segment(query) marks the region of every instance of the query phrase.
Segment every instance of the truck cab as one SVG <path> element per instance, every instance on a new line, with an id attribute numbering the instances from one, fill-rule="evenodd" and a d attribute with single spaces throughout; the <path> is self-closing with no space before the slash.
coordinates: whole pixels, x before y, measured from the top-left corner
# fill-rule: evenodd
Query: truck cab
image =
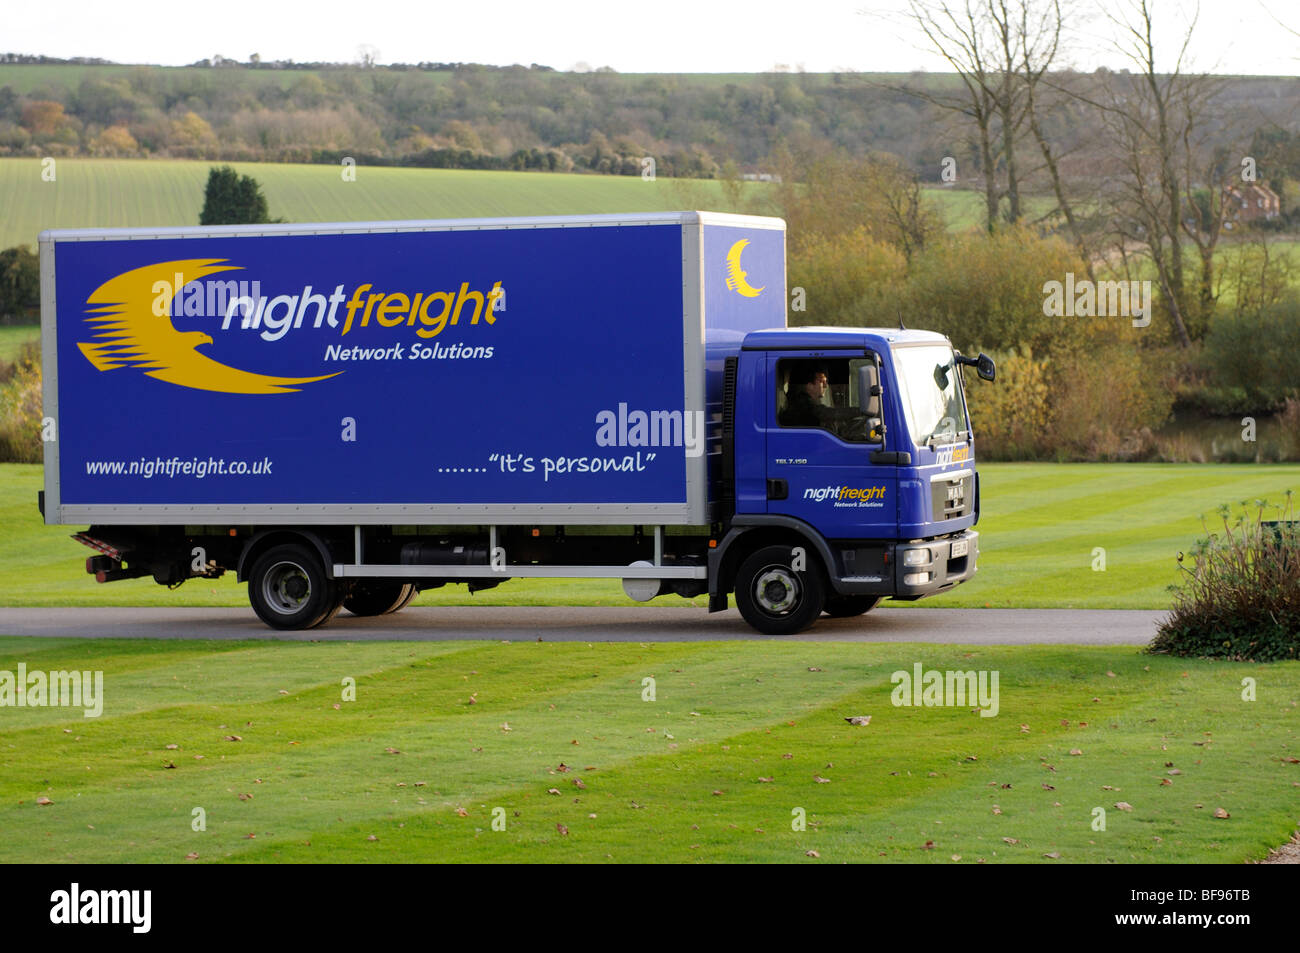
<path id="1" fill-rule="evenodd" d="M 734 509 L 727 535 L 712 553 L 713 607 L 721 607 L 716 595 L 734 587 L 738 607 L 753 626 L 772 635 L 801 630 L 823 612 L 847 616 L 869 611 L 884 597 L 913 600 L 949 589 L 974 575 L 978 553 L 979 485 L 974 463 L 973 436 L 963 388 L 962 365 L 979 365 L 980 376 L 993 379 L 992 361 L 958 356 L 947 337 L 928 331 L 832 328 L 794 328 L 750 332 L 735 359 L 735 407 L 730 449 L 735 473 Z M 749 555 L 743 560 L 730 556 L 734 548 Z M 811 563 L 824 572 L 800 570 Z M 772 545 L 756 545 L 765 536 Z"/>

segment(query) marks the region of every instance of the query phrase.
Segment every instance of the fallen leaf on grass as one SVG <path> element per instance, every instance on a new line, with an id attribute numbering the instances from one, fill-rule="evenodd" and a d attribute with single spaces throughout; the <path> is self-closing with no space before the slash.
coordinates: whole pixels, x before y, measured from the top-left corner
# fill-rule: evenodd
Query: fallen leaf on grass
<path id="1" fill-rule="evenodd" d="M 772 777 L 759 777 L 757 780 L 764 783 L 772 783 L 775 779 Z"/>
<path id="2" fill-rule="evenodd" d="M 231 742 L 239 742 L 243 740 L 241 736 L 237 735 L 227 735 L 229 736 L 224 736 L 224 740 Z"/>
<path id="3" fill-rule="evenodd" d="M 1019 843 L 1018 839 L 1013 837 L 1002 837 L 1003 841 L 1010 845 L 1014 845 Z"/>
<path id="4" fill-rule="evenodd" d="M 503 732 L 509 732 L 513 730 L 508 723 L 504 722 L 500 727 Z"/>
<path id="5" fill-rule="evenodd" d="M 374 842 L 378 841 L 378 837 L 372 834 L 367 837 L 367 842 Z"/>
<path id="6" fill-rule="evenodd" d="M 569 833 L 569 829 L 565 825 L 561 823 L 556 823 L 556 829 L 561 836 L 567 836 Z"/>
<path id="7" fill-rule="evenodd" d="M 813 778 L 816 783 L 831 783 L 829 779 L 824 778 L 818 775 L 814 775 Z"/>
<path id="8" fill-rule="evenodd" d="M 870 724 L 872 716 L 868 715 L 864 716 L 856 716 L 844 718 L 849 723 L 858 726 L 866 726 Z"/>
<path id="9" fill-rule="evenodd" d="M 581 789 L 585 789 L 586 785 L 581 778 L 576 778 L 572 780 L 573 785 Z"/>
<path id="10" fill-rule="evenodd" d="M 457 816 L 463 817 L 467 817 L 468 813 L 466 809 L 462 807 L 457 807 L 456 812 Z"/>
<path id="11" fill-rule="evenodd" d="M 400 750 L 393 747 L 386 747 L 385 752 L 389 754 L 401 754 Z"/>
<path id="12" fill-rule="evenodd" d="M 176 769 L 176 765 L 172 761 L 168 761 L 163 763 L 163 769 Z"/>
<path id="13" fill-rule="evenodd" d="M 198 859 L 199 855 L 197 852 L 191 852 L 185 856 L 185 860 L 191 860 Z"/>
<path id="14" fill-rule="evenodd" d="M 1055 786 L 1045 783 L 1040 786 L 1045 790 L 1049 790 L 1050 791 L 1055 790 Z"/>
<path id="15" fill-rule="evenodd" d="M 1132 805 L 1125 801 L 1115 802 L 1115 808 L 1122 811 L 1131 812 L 1133 809 Z"/>
<path id="16" fill-rule="evenodd" d="M 1044 858 L 1053 859 L 1060 859 L 1060 852 L 1049 852 L 1042 855 Z"/>
<path id="17" fill-rule="evenodd" d="M 788 760 L 794 757 L 792 753 L 786 753 L 782 755 L 782 759 Z"/>
<path id="18" fill-rule="evenodd" d="M 562 793 L 558 789 L 554 788 L 550 788 L 547 793 L 553 795 L 559 795 Z"/>
<path id="19" fill-rule="evenodd" d="M 1214 818 L 1227 819 L 1231 816 L 1228 811 L 1221 807 L 1218 807 L 1214 812 Z"/>
<path id="20" fill-rule="evenodd" d="M 49 797 L 41 796 L 37 797 L 35 803 L 39 806 L 49 806 L 54 803 Z"/>
<path id="21" fill-rule="evenodd" d="M 935 845 L 934 840 L 927 840 L 921 848 L 925 850 L 929 850 L 934 849 Z"/>
<path id="22" fill-rule="evenodd" d="M 813 858 L 819 858 L 820 854 L 815 850 L 809 850 L 805 852 L 805 856 Z"/>
<path id="23" fill-rule="evenodd" d="M 168 744 L 165 746 L 165 750 L 176 750 L 180 747 L 175 744 Z"/>
<path id="24" fill-rule="evenodd" d="M 962 855 L 956 854 L 951 855 L 951 860 L 956 862 L 962 860 Z"/>
<path id="25" fill-rule="evenodd" d="M 993 815 L 1000 815 L 1003 813 L 998 805 L 993 805 L 992 810 Z"/>
<path id="26" fill-rule="evenodd" d="M 251 800 L 253 796 L 251 793 L 242 793 L 238 794 L 238 800 L 244 801 Z"/>
<path id="27" fill-rule="evenodd" d="M 1069 750 L 1069 755 L 1074 756 L 1080 756 L 1083 754 L 1082 749 L 1074 748 Z"/>

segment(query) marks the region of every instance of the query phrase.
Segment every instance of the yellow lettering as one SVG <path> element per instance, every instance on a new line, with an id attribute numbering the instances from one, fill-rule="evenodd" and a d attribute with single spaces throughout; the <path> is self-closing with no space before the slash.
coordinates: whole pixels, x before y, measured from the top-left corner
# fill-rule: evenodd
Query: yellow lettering
<path id="1" fill-rule="evenodd" d="M 484 305 L 484 297 L 482 293 L 469 290 L 468 282 L 463 282 L 455 304 L 455 308 L 451 320 L 452 325 L 457 324 L 461 310 L 465 302 L 471 300 L 475 300 L 475 309 L 470 324 L 477 324 Z"/>
<path id="2" fill-rule="evenodd" d="M 426 326 L 417 331 L 418 336 L 426 339 L 436 336 L 445 328 L 453 300 L 453 295 L 449 292 L 435 292 L 428 295 L 421 306 L 419 312 L 420 323 Z M 442 310 L 436 317 L 430 317 L 428 313 L 429 305 L 435 300 L 440 300 L 443 304 Z"/>
<path id="3" fill-rule="evenodd" d="M 407 326 L 414 326 L 417 319 L 417 313 L 420 307 L 420 303 L 424 293 L 417 293 L 411 305 Z"/>
<path id="4" fill-rule="evenodd" d="M 360 300 L 362 293 L 373 286 L 369 284 L 364 284 L 357 287 L 354 292 L 352 297 L 347 304 L 347 315 L 344 328 L 342 335 L 346 335 L 351 329 L 354 313 L 361 305 Z"/>
<path id="5" fill-rule="evenodd" d="M 407 295 L 403 293 L 393 293 L 384 297 L 376 314 L 376 319 L 379 324 L 385 327 L 392 327 L 402 324 L 405 320 L 407 310 L 411 308 L 411 303 Z"/>

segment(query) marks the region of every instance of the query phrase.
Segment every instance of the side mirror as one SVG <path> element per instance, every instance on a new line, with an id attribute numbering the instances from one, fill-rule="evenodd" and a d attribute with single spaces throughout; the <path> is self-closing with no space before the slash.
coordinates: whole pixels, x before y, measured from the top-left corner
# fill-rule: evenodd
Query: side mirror
<path id="1" fill-rule="evenodd" d="M 995 381 L 996 369 L 994 361 L 982 352 L 977 359 L 960 355 L 956 355 L 956 362 L 964 366 L 975 366 L 978 377 L 989 382 Z"/>

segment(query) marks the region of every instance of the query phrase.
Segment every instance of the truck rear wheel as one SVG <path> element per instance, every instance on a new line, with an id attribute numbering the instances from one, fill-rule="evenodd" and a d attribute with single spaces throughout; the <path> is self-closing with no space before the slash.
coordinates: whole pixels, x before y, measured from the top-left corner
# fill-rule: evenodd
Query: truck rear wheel
<path id="1" fill-rule="evenodd" d="M 357 582 L 342 603 L 343 607 L 356 616 L 374 616 L 392 613 L 404 608 L 417 593 L 414 584 L 371 582 Z"/>
<path id="2" fill-rule="evenodd" d="M 736 601 L 742 615 L 751 626 L 764 634 L 773 635 L 793 634 L 808 628 L 821 614 L 825 598 L 825 584 L 816 557 L 809 556 L 806 568 L 798 570 L 792 568 L 792 548 L 788 546 L 769 546 L 758 550 L 747 558 L 740 567 L 735 586 Z"/>
<path id="3" fill-rule="evenodd" d="M 864 595 L 835 595 L 827 597 L 823 611 L 831 617 L 841 618 L 859 616 L 873 609 L 882 601 L 883 597 Z"/>
<path id="4" fill-rule="evenodd" d="M 250 602 L 257 615 L 268 625 L 276 629 L 297 630 L 313 628 L 327 621 L 337 612 L 341 604 L 340 594 L 334 581 L 327 578 L 324 567 L 314 550 L 298 544 L 274 546 L 257 558 L 249 574 L 248 587 Z"/>

